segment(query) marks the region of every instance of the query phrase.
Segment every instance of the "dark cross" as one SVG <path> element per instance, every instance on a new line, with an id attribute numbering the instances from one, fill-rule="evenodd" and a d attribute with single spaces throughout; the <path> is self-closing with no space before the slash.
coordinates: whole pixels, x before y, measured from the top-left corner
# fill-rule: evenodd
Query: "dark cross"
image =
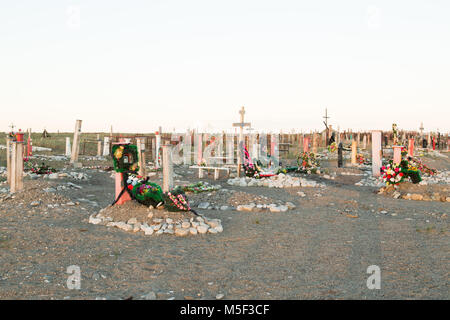
<path id="1" fill-rule="evenodd" d="M 323 122 L 326 128 L 326 144 L 328 145 L 329 136 L 328 119 L 330 118 L 327 114 L 327 107 L 325 110 L 325 116 L 323 118 L 326 120 Z"/>

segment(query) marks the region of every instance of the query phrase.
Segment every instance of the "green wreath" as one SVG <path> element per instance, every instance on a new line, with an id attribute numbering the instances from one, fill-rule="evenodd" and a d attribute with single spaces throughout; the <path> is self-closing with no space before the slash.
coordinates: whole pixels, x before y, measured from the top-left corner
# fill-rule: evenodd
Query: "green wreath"
<path id="1" fill-rule="evenodd" d="M 138 153 L 136 145 L 127 144 L 119 145 L 113 145 L 111 155 L 113 159 L 114 166 L 114 170 L 117 172 L 122 173 L 126 172 L 133 173 L 137 172 L 139 170 L 138 159 L 139 161 Z"/>

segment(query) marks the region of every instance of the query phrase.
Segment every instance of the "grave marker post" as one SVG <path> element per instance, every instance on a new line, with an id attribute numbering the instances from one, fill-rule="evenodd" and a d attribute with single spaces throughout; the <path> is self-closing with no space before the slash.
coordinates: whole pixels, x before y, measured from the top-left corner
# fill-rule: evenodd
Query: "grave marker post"
<path id="1" fill-rule="evenodd" d="M 103 156 L 105 156 L 109 155 L 110 151 L 110 137 L 104 137 L 103 148 Z"/>
<path id="2" fill-rule="evenodd" d="M 23 189 L 23 158 L 24 146 L 23 142 L 13 141 L 12 144 L 11 161 L 10 163 L 11 167 L 10 190 L 11 193 L 14 193 Z"/>
<path id="3" fill-rule="evenodd" d="M 171 190 L 173 187 L 173 171 L 172 154 L 171 150 L 172 146 L 170 145 L 163 145 L 162 148 L 163 180 L 163 192 L 167 192 Z"/>
<path id="4" fill-rule="evenodd" d="M 303 141 L 303 152 L 309 152 L 309 143 L 310 138 L 306 136 L 304 136 Z"/>
<path id="5" fill-rule="evenodd" d="M 393 148 L 393 163 L 395 164 L 399 164 L 401 161 L 401 152 L 402 146 L 396 145 L 394 145 Z"/>
<path id="6" fill-rule="evenodd" d="M 11 176 L 12 156 L 11 152 L 12 144 L 12 140 L 10 136 L 8 134 L 6 137 L 6 148 L 7 166 L 7 183 L 10 184 L 11 184 Z"/>
<path id="7" fill-rule="evenodd" d="M 341 142 L 340 142 L 338 146 L 338 168 L 344 167 L 343 166 L 343 146 Z"/>
<path id="8" fill-rule="evenodd" d="M 155 134 L 155 168 L 160 168 L 160 156 L 161 138 L 161 132 L 159 131 L 158 130 Z"/>
<path id="9" fill-rule="evenodd" d="M 412 157 L 414 152 L 414 140 L 412 137 L 410 140 L 409 138 L 408 154 L 408 155 Z"/>
<path id="10" fill-rule="evenodd" d="M 145 151 L 145 146 L 146 138 L 144 137 L 138 137 L 140 138 L 136 138 L 137 147 L 138 151 L 139 163 L 139 169 L 138 174 L 143 177 L 146 177 L 146 170 Z"/>
<path id="11" fill-rule="evenodd" d="M 74 134 L 72 149 L 70 163 L 73 164 L 78 161 L 79 150 L 80 142 L 81 128 L 82 120 L 76 120 L 76 122 Z"/>
<path id="12" fill-rule="evenodd" d="M 71 150 L 70 137 L 66 137 L 66 143 L 65 154 L 67 157 L 71 157 Z"/>
<path id="13" fill-rule="evenodd" d="M 351 152 L 351 163 L 352 165 L 356 165 L 357 163 L 357 142 L 356 140 L 352 140 Z"/>
<path id="14" fill-rule="evenodd" d="M 313 145 L 312 152 L 315 154 L 317 154 L 318 148 L 317 134 L 315 131 L 313 134 Z"/>
<path id="15" fill-rule="evenodd" d="M 97 156 L 99 156 L 99 158 L 102 154 L 102 142 L 100 138 L 100 134 L 97 134 Z"/>
<path id="16" fill-rule="evenodd" d="M 381 162 L 382 157 L 381 140 L 381 136 L 382 132 L 378 130 L 374 130 L 376 131 L 372 131 L 372 175 L 376 177 L 380 176 Z"/>

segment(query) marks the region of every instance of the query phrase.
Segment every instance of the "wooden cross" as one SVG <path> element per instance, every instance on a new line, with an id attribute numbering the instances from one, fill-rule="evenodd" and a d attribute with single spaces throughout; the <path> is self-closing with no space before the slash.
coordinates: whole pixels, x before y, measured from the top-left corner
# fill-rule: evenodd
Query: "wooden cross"
<path id="1" fill-rule="evenodd" d="M 330 118 L 327 114 L 327 107 L 325 111 L 325 116 L 323 118 L 325 119 L 324 123 L 326 128 L 326 145 L 328 145 L 329 138 L 330 132 L 329 134 L 328 119 Z"/>
<path id="2" fill-rule="evenodd" d="M 233 127 L 239 127 L 240 129 L 239 142 L 239 146 L 243 140 L 243 131 L 244 127 L 251 127 L 251 123 L 245 123 L 244 120 L 245 110 L 243 106 L 239 112 L 240 114 L 240 123 L 233 123 Z M 242 151 L 241 151 L 239 147 L 238 152 L 238 176 L 240 176 L 241 170 L 241 156 L 240 156 Z"/>

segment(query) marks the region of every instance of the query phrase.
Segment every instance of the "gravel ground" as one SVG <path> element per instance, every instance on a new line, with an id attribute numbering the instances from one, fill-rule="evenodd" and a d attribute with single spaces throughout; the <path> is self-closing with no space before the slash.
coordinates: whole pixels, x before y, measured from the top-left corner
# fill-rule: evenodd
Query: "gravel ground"
<path id="1" fill-rule="evenodd" d="M 208 181 L 237 192 L 218 191 L 210 196 L 225 205 L 234 204 L 240 197 L 245 201 L 266 197 L 272 201 L 293 202 L 297 208 L 281 213 L 195 209 L 209 217 L 221 219 L 224 230 L 221 234 L 209 234 L 190 237 L 178 237 L 169 235 L 149 236 L 87 223 L 89 215 L 111 204 L 114 194 L 114 182 L 109 173 L 96 170 L 84 170 L 91 179 L 74 182 L 83 189 L 71 188 L 56 191 L 54 197 L 41 190 L 67 183 L 68 179 L 30 181 L 26 183 L 26 191 L 0 203 L 0 299 L 138 299 L 152 291 L 158 299 L 214 299 L 219 294 L 224 294 L 224 299 L 449 299 L 449 234 L 447 214 L 450 210 L 449 203 L 402 200 L 378 195 L 377 188 L 354 186 L 363 176 L 351 175 L 339 175 L 333 180 L 315 176 L 307 177 L 326 184 L 326 188 L 297 188 L 232 187 L 226 184 L 226 180 Z M 381 290 L 369 290 L 366 285 L 367 269 L 372 264 L 381 268 Z M 67 266 L 76 265 L 81 268 L 81 290 L 67 289 Z M 193 171 L 177 168 L 176 173 L 180 175 L 174 182 L 198 182 Z M 430 166 L 448 170 L 450 166 L 447 159 L 430 160 Z M 32 209 L 28 202 L 40 199 L 41 203 Z M 203 201 L 209 197 L 203 194 L 191 196 Z M 358 169 L 352 169 L 348 172 L 358 173 Z"/>

